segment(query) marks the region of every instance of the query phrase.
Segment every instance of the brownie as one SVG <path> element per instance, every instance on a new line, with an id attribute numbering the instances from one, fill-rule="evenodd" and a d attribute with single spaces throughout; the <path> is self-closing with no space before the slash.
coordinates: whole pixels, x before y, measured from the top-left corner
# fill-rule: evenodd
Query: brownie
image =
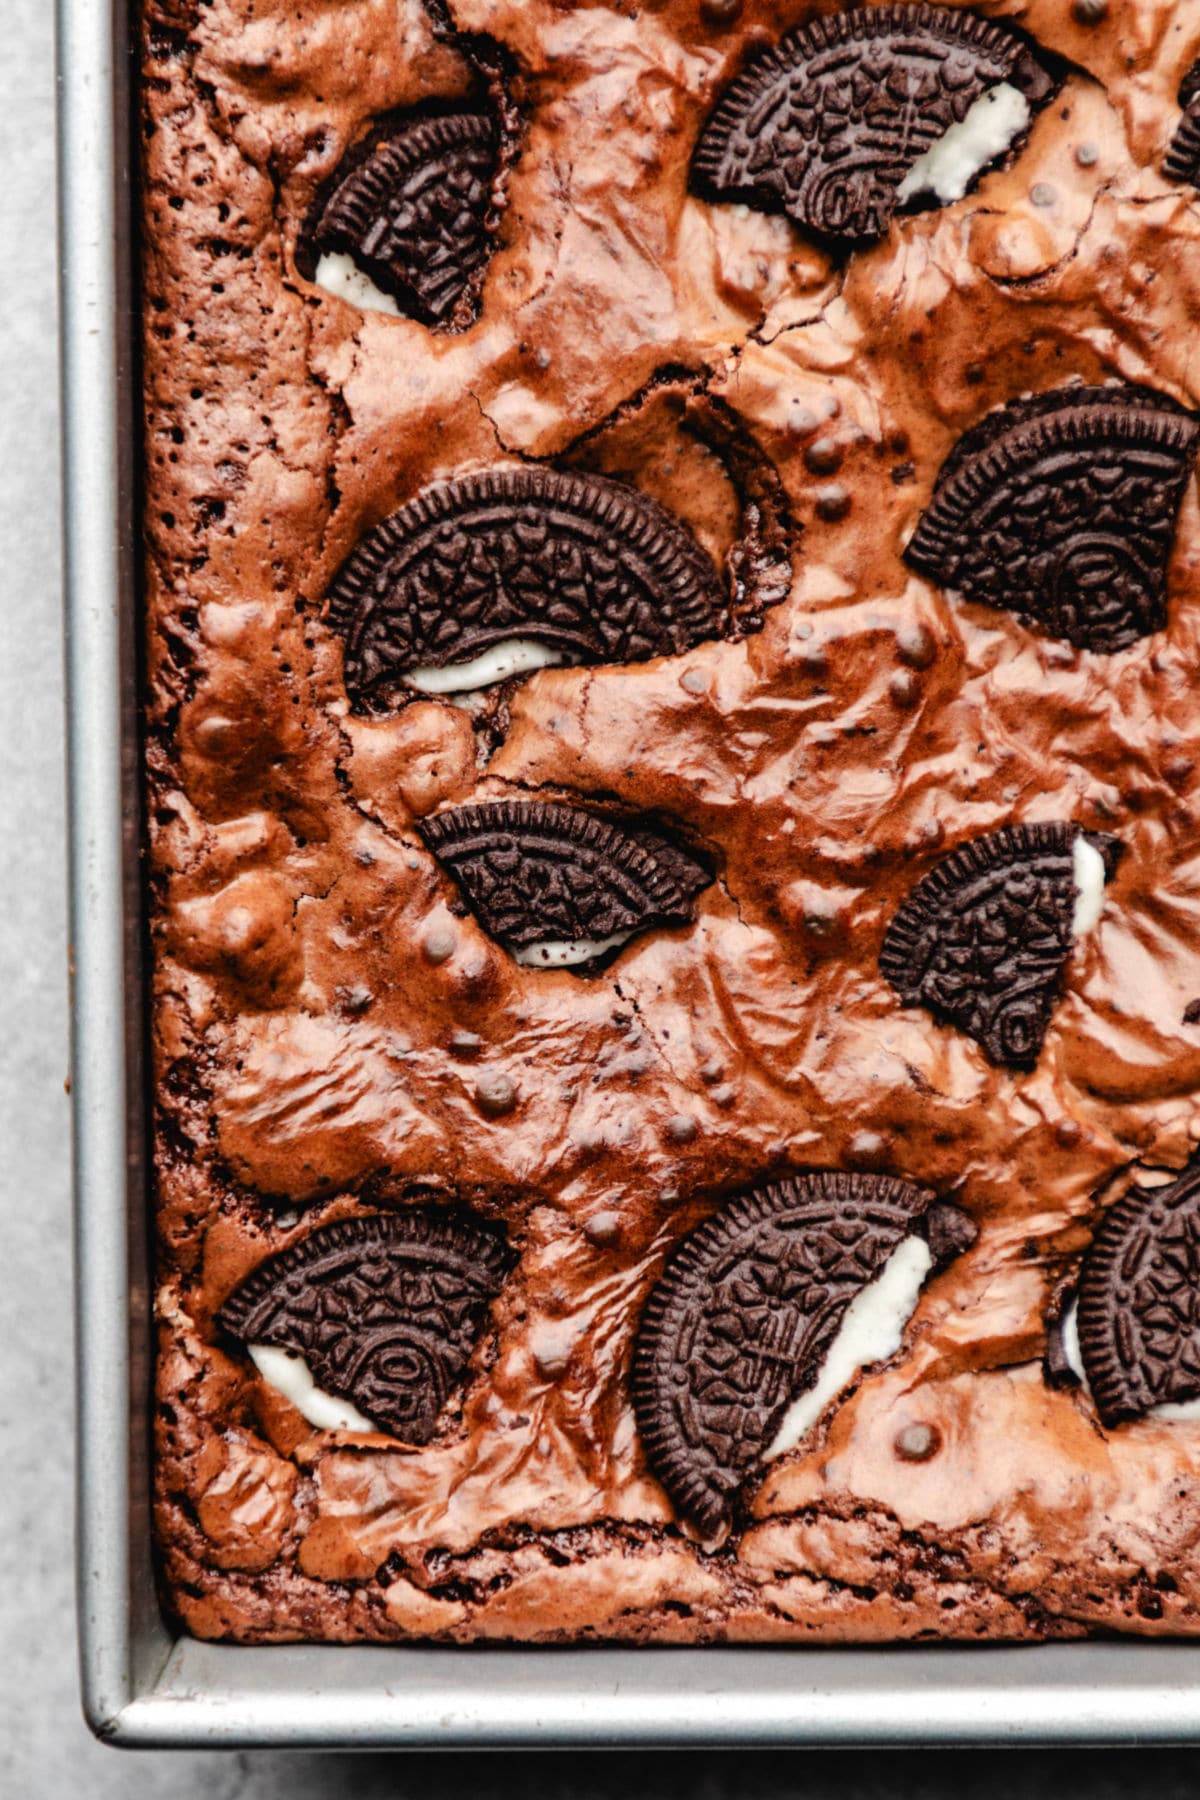
<path id="1" fill-rule="evenodd" d="M 751 0 L 147 0 L 143 10 L 145 759 L 156 1115 L 156 1529 L 165 1607 L 193 1635 L 238 1640 L 1015 1641 L 1200 1631 L 1200 518 L 1200 18 L 1190 0 L 978 0 L 974 6 Z"/>

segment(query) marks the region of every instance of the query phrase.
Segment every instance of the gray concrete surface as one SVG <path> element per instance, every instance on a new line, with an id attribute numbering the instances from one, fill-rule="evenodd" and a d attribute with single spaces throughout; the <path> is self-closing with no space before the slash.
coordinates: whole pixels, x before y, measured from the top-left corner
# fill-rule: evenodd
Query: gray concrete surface
<path id="1" fill-rule="evenodd" d="M 1177 1800 L 1200 1789 L 1200 1754 L 905 1756 L 513 1756 L 502 1758 L 117 1753 L 91 1742 L 77 1704 L 71 1574 L 70 1327 L 65 951 L 53 259 L 51 10 L 49 0 L 5 0 L 0 12 L 0 234 L 8 271 L 0 320 L 0 943 L 0 1165 L 7 1173 L 0 1265 L 0 1537 L 6 1552 L 0 1623 L 0 1796 L 197 1800 L 317 1800 L 317 1796 L 417 1796 L 429 1800 L 469 1792 L 478 1800 L 598 1800 L 609 1795 L 765 1800 L 794 1793 L 857 1800 L 907 1800 L 934 1795 L 1110 1800 L 1139 1793 Z"/>

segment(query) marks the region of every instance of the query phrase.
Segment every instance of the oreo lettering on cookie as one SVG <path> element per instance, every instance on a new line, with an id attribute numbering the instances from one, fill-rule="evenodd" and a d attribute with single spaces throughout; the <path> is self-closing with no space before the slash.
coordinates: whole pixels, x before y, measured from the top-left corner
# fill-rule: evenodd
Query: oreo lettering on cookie
<path id="1" fill-rule="evenodd" d="M 1178 97 L 1182 115 L 1169 147 L 1163 166 L 1163 174 L 1169 181 L 1200 189 L 1200 61 L 1196 61 L 1187 71 L 1180 86 Z"/>
<path id="2" fill-rule="evenodd" d="M 726 92 L 702 134 L 692 165 L 693 186 L 708 199 L 745 201 L 763 210 L 783 212 L 798 226 L 839 244 L 866 243 L 883 235 L 898 206 L 926 189 L 920 184 L 905 193 L 906 180 L 954 127 L 964 140 L 951 159 L 971 158 L 962 187 L 1021 139 L 1032 109 L 1051 97 L 1055 81 L 1021 37 L 968 11 L 927 4 L 894 4 L 843 12 L 811 21 L 753 60 Z M 992 121 L 966 127 L 967 114 L 999 89 L 1008 127 L 996 138 Z"/>
<path id="3" fill-rule="evenodd" d="M 679 926 L 691 922 L 695 896 L 712 881 L 711 871 L 696 857 L 649 827 L 618 824 L 564 804 L 510 800 L 463 807 L 430 817 L 417 826 L 428 848 L 449 871 L 481 926 L 519 961 L 533 967 L 570 967 L 595 962 L 651 926 Z"/>
<path id="4" fill-rule="evenodd" d="M 1200 1399 L 1200 1160 L 1194 1160 L 1171 1185 L 1132 1190 L 1107 1210 L 1083 1262 L 1076 1298 L 1078 1346 L 1089 1387 L 1102 1422 L 1109 1428 L 1165 1405 L 1177 1405 Z"/>
<path id="5" fill-rule="evenodd" d="M 969 600 L 1007 609 L 1047 634 L 1095 652 L 1115 652 L 1163 628 L 1167 621 L 1167 570 L 1179 508 L 1200 441 L 1200 421 L 1165 396 L 1143 387 L 1066 387 L 1012 403 L 982 421 L 964 436 L 941 469 L 930 504 L 904 554 L 913 566 Z"/>
<path id="6" fill-rule="evenodd" d="M 373 530 L 340 570 L 329 592 L 329 622 L 345 641 L 345 685 L 355 698 L 386 690 L 389 683 L 422 682 L 415 672 L 469 666 L 500 646 L 534 644 L 554 660 L 577 664 L 621 663 L 680 653 L 701 639 L 719 637 L 729 625 L 724 590 L 715 565 L 684 524 L 648 496 L 618 481 L 590 473 L 567 473 L 540 467 L 498 469 L 433 485 Z"/>
<path id="7" fill-rule="evenodd" d="M 275 1346 L 303 1357 L 318 1387 L 351 1402 L 370 1421 L 414 1446 L 430 1442 L 447 1399 L 463 1379 L 491 1303 L 502 1284 L 512 1259 L 501 1238 L 478 1221 L 439 1211 L 416 1209 L 328 1224 L 262 1264 L 226 1301 L 216 1317 L 222 1328 L 247 1346 Z"/>
<path id="8" fill-rule="evenodd" d="M 744 1193 L 689 1235 L 672 1254 L 645 1305 L 637 1331 L 631 1393 L 646 1456 L 678 1511 L 710 1535 L 729 1522 L 742 1487 L 758 1470 L 792 1401 L 814 1387 L 849 1306 L 876 1279 L 905 1240 L 917 1234 L 929 1244 L 924 1270 L 959 1253 L 976 1235 L 967 1215 L 908 1182 L 878 1175 L 817 1172 L 791 1177 Z"/>
<path id="9" fill-rule="evenodd" d="M 492 187 L 498 161 L 498 136 L 494 122 L 480 113 L 461 113 L 411 121 L 384 135 L 339 178 L 306 235 L 319 254 L 346 255 L 402 312 L 433 326 L 447 324 L 470 294 L 491 252 Z"/>
<path id="10" fill-rule="evenodd" d="M 974 1038 L 997 1066 L 1028 1068 L 1037 1060 L 1061 987 L 1063 971 L 1076 936 L 1096 923 L 1103 901 L 1103 886 L 1114 872 L 1120 851 L 1118 839 L 1085 832 L 1072 823 L 1054 822 L 1011 826 L 961 845 L 918 883 L 889 924 L 880 955 L 880 970 L 906 1005 L 920 1006 Z"/>

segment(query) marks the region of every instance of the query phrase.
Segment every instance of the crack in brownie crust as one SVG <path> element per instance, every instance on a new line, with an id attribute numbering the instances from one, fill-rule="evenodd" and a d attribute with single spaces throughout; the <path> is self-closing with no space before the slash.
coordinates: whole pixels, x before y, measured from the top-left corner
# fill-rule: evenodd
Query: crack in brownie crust
<path id="1" fill-rule="evenodd" d="M 1194 1429 L 1159 1415 L 1106 1425 L 1084 1390 L 1045 1382 L 1046 1307 L 1150 1168 L 1179 1173 L 1200 1137 L 1196 871 L 1200 857 L 1200 510 L 1191 458 L 1200 295 L 1200 217 L 1187 186 L 1162 174 L 1200 26 L 1185 0 L 1129 0 L 1092 24 L 1059 0 L 1006 0 L 979 10 L 1065 78 L 1017 150 L 956 203 L 893 218 L 875 242 L 830 250 L 786 217 L 697 194 L 690 171 L 707 125 L 760 48 L 846 14 L 837 0 L 629 6 L 536 0 L 375 1 L 149 0 L 144 11 L 146 742 L 157 1096 L 158 1534 L 167 1604 L 190 1631 L 245 1641 L 403 1639 L 678 1642 L 1027 1638 L 1200 1630 L 1200 1454 Z M 788 1448 L 743 1487 L 724 1543 L 702 1542 L 647 1458 L 630 1388 L 641 1308 L 671 1255 L 733 1196 L 805 1170 L 899 1181 L 954 1202 L 979 1235 L 925 1284 L 895 1352 L 868 1360 Z M 629 658 L 541 668 L 496 688 L 485 725 L 450 697 L 360 707 L 325 599 L 369 534 L 433 489 L 511 469 L 618 481 L 678 519 L 727 586 L 732 623 Z M 468 1367 L 426 1445 L 315 1427 L 220 1328 L 220 1306 L 261 1267 L 319 1231 L 429 1212 L 468 1214 L 512 1250 Z M 1046 421 L 1039 395 L 1130 392 L 1172 439 L 1151 507 L 1153 578 L 1135 607 L 1103 606 L 1109 641 L 1091 648 L 1050 627 L 1037 568 L 989 605 L 948 579 L 941 552 L 1008 559 L 964 512 L 928 569 L 903 554 L 967 461 Z M 1061 822 L 1125 847 L 1095 928 L 1076 943 L 1033 1068 L 996 1067 L 976 1038 L 900 1001 L 879 949 L 920 879 L 964 844 Z M 690 893 L 687 926 L 651 925 L 587 975 L 522 965 L 472 919 L 420 828 L 466 809 L 570 805 L 701 848 L 712 879 Z M 496 120 L 503 218 L 464 310 L 445 325 L 357 309 L 306 278 L 302 243 L 318 203 L 381 121 L 479 113 Z M 1015 533 L 1036 563 L 1048 524 Z"/>

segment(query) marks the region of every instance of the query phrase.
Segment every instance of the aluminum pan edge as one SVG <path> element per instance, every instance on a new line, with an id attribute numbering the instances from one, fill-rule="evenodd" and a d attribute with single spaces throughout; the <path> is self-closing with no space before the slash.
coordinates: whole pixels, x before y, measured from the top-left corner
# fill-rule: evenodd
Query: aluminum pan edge
<path id="1" fill-rule="evenodd" d="M 172 1646 L 155 1604 L 148 1540 L 147 1289 L 142 1097 L 142 1036 L 134 593 L 134 401 L 129 220 L 128 41 L 125 0 L 60 0 L 57 8 L 59 228 L 72 1018 L 71 1077 L 74 1144 L 76 1376 L 76 1578 L 84 1712 L 99 1730 L 147 1688 Z"/>
<path id="2" fill-rule="evenodd" d="M 271 1745 L 325 1748 L 714 1747 L 987 1745 L 1185 1743 L 1196 1740 L 1200 1647 L 1114 1643 L 1002 1648 L 638 1650 L 396 1649 L 382 1647 L 241 1649 L 180 1641 L 153 1693 L 132 1703 L 114 1724 L 119 1741 L 146 1747 Z"/>
<path id="3" fill-rule="evenodd" d="M 719 1649 L 685 1650 L 337 1647 L 242 1648 L 171 1639 L 157 1612 L 148 1536 L 149 1337 L 143 1149 L 141 964 L 134 599 L 137 588 L 133 450 L 136 440 L 129 217 L 130 69 L 126 0 L 57 0 L 68 736 L 70 794 L 78 1463 L 77 1576 L 83 1705 L 90 1727 L 106 1741 L 129 1747 L 465 1747 L 1187 1743 L 1200 1741 L 1200 1645 L 1110 1641 L 1025 1648 Z"/>

